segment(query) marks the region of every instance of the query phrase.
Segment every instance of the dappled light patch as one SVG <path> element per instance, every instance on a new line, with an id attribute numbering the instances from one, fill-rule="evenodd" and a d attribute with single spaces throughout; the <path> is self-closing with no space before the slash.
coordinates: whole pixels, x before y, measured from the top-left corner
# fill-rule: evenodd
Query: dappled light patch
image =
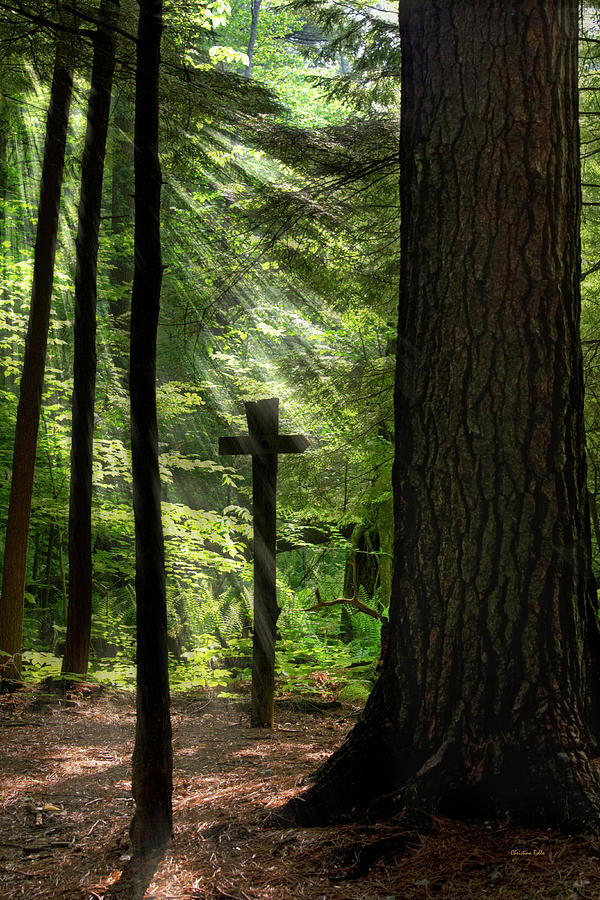
<path id="1" fill-rule="evenodd" d="M 209 695 L 177 694 L 173 697 L 174 777 L 174 836 L 165 851 L 140 864 L 132 859 L 128 830 L 133 808 L 130 765 L 134 725 L 134 698 L 131 693 L 96 689 L 75 699 L 48 696 L 40 689 L 0 697 L 2 831 L 0 839 L 0 897 L 61 898 L 68 900 L 103 900 L 110 897 L 191 900 L 331 900 L 369 900 L 492 897 L 535 900 L 600 897 L 600 839 L 586 836 L 566 837 L 551 831 L 529 830 L 504 822 L 465 823 L 441 817 L 420 822 L 396 820 L 319 828 L 269 827 L 267 816 L 300 791 L 305 778 L 340 743 L 359 713 L 356 708 L 341 704 L 310 712 L 302 695 L 284 702 L 272 733 L 248 727 L 246 705 Z"/>

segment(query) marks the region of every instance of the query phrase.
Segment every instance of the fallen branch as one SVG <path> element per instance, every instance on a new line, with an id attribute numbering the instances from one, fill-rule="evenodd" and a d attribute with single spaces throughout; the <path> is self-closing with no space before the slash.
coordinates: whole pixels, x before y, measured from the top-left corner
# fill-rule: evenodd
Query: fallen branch
<path id="1" fill-rule="evenodd" d="M 317 588 L 315 592 L 318 601 L 316 605 L 306 608 L 305 611 L 314 611 L 340 604 L 345 604 L 351 606 L 361 612 L 383 622 L 387 622 L 387 617 L 365 604 L 355 595 L 349 598 L 341 597 L 327 601 L 321 600 L 319 589 Z"/>
<path id="2" fill-rule="evenodd" d="M 43 726 L 44 722 L 30 721 L 15 721 L 13 722 L 0 722 L 0 727 L 30 727 L 34 726 L 39 727 Z"/>

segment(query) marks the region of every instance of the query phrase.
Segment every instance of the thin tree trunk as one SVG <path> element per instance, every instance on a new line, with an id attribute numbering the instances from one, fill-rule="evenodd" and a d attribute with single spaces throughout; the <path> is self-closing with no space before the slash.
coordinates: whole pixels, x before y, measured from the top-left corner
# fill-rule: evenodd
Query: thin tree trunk
<path id="1" fill-rule="evenodd" d="M 133 275 L 133 258 L 126 241 L 131 229 L 133 218 L 133 113 L 130 100 L 126 95 L 121 95 L 116 103 L 112 155 L 111 186 L 111 215 L 113 242 L 113 250 L 110 273 L 111 282 L 118 291 L 117 299 L 111 302 L 111 311 L 120 326 L 125 327 L 120 317 L 130 309 L 131 286 Z"/>
<path id="2" fill-rule="evenodd" d="M 590 761 L 599 740 L 599 646 L 586 485 L 582 363 L 579 339 L 579 185 L 577 75 L 577 3 L 536 0 L 425 0 L 401 5 L 402 72 L 401 149 L 402 264 L 396 381 L 395 558 L 389 649 L 384 670 L 361 719 L 341 749 L 324 766 L 313 789 L 288 807 L 287 814 L 308 823 L 338 817 L 356 808 L 365 811 L 428 807 L 462 815 L 499 816 L 508 812 L 521 820 L 570 828 L 597 827 L 600 804 L 599 774 Z"/>
<path id="3" fill-rule="evenodd" d="M 249 0 L 250 4 L 251 19 L 249 40 L 247 49 L 248 63 L 245 68 L 244 75 L 248 79 L 252 77 L 253 59 L 257 34 L 259 14 L 262 0 Z"/>
<path id="4" fill-rule="evenodd" d="M 60 586 L 62 601 L 63 622 L 67 620 L 68 595 L 66 574 L 64 562 L 64 557 L 63 546 L 64 548 L 63 534 L 62 530 L 58 527 L 58 555 L 60 582 Z"/>
<path id="5" fill-rule="evenodd" d="M 598 515 L 596 496 L 592 491 L 588 493 L 590 507 L 591 519 L 593 527 L 594 535 L 596 542 L 597 548 L 600 552 L 600 521 Z"/>
<path id="6" fill-rule="evenodd" d="M 54 644 L 53 619 L 52 612 L 50 606 L 50 585 L 55 538 L 57 531 L 56 525 L 52 523 L 49 529 L 46 557 L 44 585 L 40 593 L 40 620 L 39 639 L 43 644 L 48 646 Z"/>
<path id="7" fill-rule="evenodd" d="M 162 14 L 162 0 L 141 0 L 137 52 L 135 131 L 135 267 L 132 297 L 130 359 L 130 387 L 134 509 L 136 544 L 137 670 L 137 716 L 135 745 L 133 757 L 133 792 L 137 808 L 130 828 L 134 854 L 143 855 L 164 845 L 172 834 L 172 764 L 164 551 L 161 517 L 156 400 L 156 344 L 162 271 L 159 214 L 160 206 L 161 174 L 158 153 L 158 87 Z"/>
<path id="8" fill-rule="evenodd" d="M 98 244 L 105 154 L 115 56 L 115 36 L 111 26 L 117 22 L 118 0 L 102 0 L 100 7 L 100 23 L 95 37 L 80 195 L 75 283 L 74 384 L 72 411 L 72 432 L 69 522 L 69 596 L 65 653 L 62 665 L 62 672 L 86 676 L 88 668 L 92 610 L 92 573 L 91 528 L 93 432 L 96 371 L 96 312 Z"/>
<path id="9" fill-rule="evenodd" d="M 7 218 L 5 214 L 8 205 L 9 185 L 10 179 L 9 150 L 11 127 L 10 106 L 4 98 L 0 98 L 0 221 L 0 236 L 3 241 L 8 239 Z M 2 269 L 3 283 L 5 276 L 5 257 L 9 254 L 3 255 L 2 262 Z M 2 284 L 2 290 L 6 290 L 6 285 Z"/>
<path id="10" fill-rule="evenodd" d="M 33 590 L 37 590 L 37 584 L 41 554 L 41 533 L 39 529 L 36 528 L 34 542 L 34 552 L 32 564 L 32 572 L 31 581 Z"/>
<path id="11" fill-rule="evenodd" d="M 26 576 L 28 538 L 37 442 L 47 343 L 65 149 L 73 76 L 64 45 L 58 45 L 48 112 L 36 237 L 31 305 L 16 424 L 11 489 L 8 512 L 0 609 L 0 675 L 9 678 L 19 678 L 21 669 L 24 591 Z"/>

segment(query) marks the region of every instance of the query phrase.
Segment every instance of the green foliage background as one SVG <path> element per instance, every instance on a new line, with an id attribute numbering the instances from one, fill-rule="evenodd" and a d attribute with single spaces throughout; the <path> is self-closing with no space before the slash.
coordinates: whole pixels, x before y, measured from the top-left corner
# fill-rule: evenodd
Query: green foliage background
<path id="1" fill-rule="evenodd" d="M 281 430 L 308 434 L 310 452 L 279 459 L 279 533 L 297 539 L 295 549 L 278 554 L 279 637 L 279 689 L 333 695 L 352 677 L 362 698 L 379 652 L 380 623 L 360 613 L 351 616 L 351 634 L 342 635 L 341 606 L 310 612 L 317 588 L 323 600 L 341 597 L 357 533 L 378 534 L 379 575 L 368 591 L 361 583 L 359 599 L 382 612 L 389 601 L 395 328 L 399 264 L 398 133 L 399 55 L 395 7 L 387 2 L 332 5 L 316 0 L 268 0 L 261 5 L 251 81 L 243 78 L 251 19 L 246 2 L 188 2 L 170 6 L 165 29 L 161 94 L 162 227 L 165 269 L 158 351 L 159 437 L 174 687 L 199 684 L 222 688 L 247 681 L 252 607 L 250 463 L 218 457 L 218 436 L 246 430 L 243 401 L 278 395 L 281 406 Z M 124 2 L 105 186 L 99 262 L 98 349 L 94 459 L 94 679 L 132 685 L 134 676 L 134 559 L 127 388 L 128 318 L 132 246 L 132 79 L 130 34 L 135 28 L 135 6 Z M 80 167 L 88 88 L 89 49 L 81 51 L 71 120 L 31 528 L 25 624 L 25 662 L 30 676 L 58 673 L 60 642 L 65 626 L 75 246 Z M 0 76 L 0 548 L 9 494 L 15 418 L 31 287 L 33 247 L 53 39 L 44 30 L 33 44 L 18 39 L 18 16 L 0 15 L 0 31 L 16 36 L 9 61 Z M 583 334 L 590 495 L 600 491 L 600 163 L 600 69 L 597 12 L 586 6 L 582 20 L 581 62 Z M 317 546 L 301 539 L 307 525 L 331 530 L 331 540 Z M 594 538 L 596 575 L 600 575 L 600 552 Z"/>

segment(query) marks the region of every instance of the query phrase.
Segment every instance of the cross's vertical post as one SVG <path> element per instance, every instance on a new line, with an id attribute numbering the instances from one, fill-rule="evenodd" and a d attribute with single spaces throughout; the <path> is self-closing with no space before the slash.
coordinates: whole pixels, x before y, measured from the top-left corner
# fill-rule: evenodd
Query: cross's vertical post
<path id="1" fill-rule="evenodd" d="M 309 442 L 303 435 L 278 435 L 279 405 L 278 397 L 265 400 L 246 402 L 245 406 L 249 432 L 248 436 L 222 437 L 219 442 L 219 455 L 252 454 L 254 529 L 254 612 L 251 725 L 257 727 L 272 727 L 274 708 L 274 677 L 276 626 L 280 611 L 276 597 L 276 487 L 278 452 L 304 452 Z"/>
<path id="2" fill-rule="evenodd" d="M 251 726 L 272 727 L 274 710 L 274 677 L 276 624 L 280 611 L 276 598 L 276 502 L 277 454 L 276 449 L 274 453 L 252 454 L 254 526 L 254 619 L 253 644 L 251 720 Z M 279 402 L 277 397 L 245 404 L 250 439 L 258 444 L 278 434 Z"/>

